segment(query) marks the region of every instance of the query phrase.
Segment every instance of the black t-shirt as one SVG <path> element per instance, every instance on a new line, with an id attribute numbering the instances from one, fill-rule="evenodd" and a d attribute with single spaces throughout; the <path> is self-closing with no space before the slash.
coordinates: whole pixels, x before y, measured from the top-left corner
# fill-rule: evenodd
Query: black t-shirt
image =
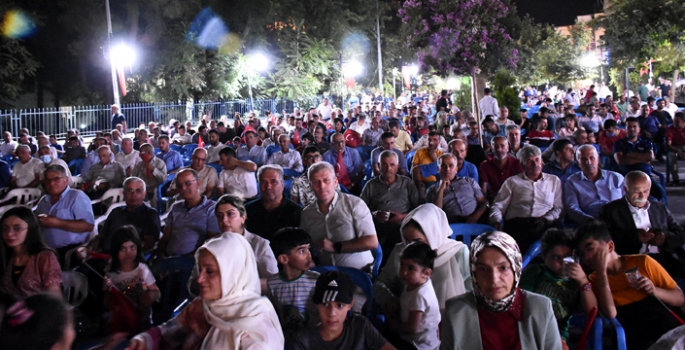
<path id="1" fill-rule="evenodd" d="M 312 327 L 304 329 L 298 332 L 293 339 L 290 349 L 299 350 L 319 349 L 336 350 L 376 350 L 381 348 L 388 342 L 364 316 L 351 316 L 345 320 L 343 332 L 339 338 L 332 341 L 324 341 L 321 337 L 317 327 Z"/>
<path id="2" fill-rule="evenodd" d="M 279 229 L 286 227 L 299 227 L 302 208 L 291 200 L 284 198 L 280 206 L 274 210 L 270 212 L 265 209 L 262 199 L 256 200 L 251 202 L 246 205 L 247 220 L 246 225 L 247 230 L 264 238 L 270 240 Z"/>
<path id="3" fill-rule="evenodd" d="M 145 236 L 151 236 L 154 241 L 158 241 L 161 228 L 159 213 L 154 209 L 144 204 L 132 211 L 129 211 L 126 206 L 115 208 L 110 214 L 105 222 L 102 230 L 100 230 L 102 236 L 101 251 L 109 253 L 113 233 L 120 228 L 126 225 L 133 225 L 142 241 Z"/>
<path id="4" fill-rule="evenodd" d="M 234 137 L 237 136 L 236 133 L 235 129 L 231 128 L 226 128 L 226 132 L 223 133 L 219 133 L 219 139 L 221 143 L 224 143 L 231 142 Z"/>

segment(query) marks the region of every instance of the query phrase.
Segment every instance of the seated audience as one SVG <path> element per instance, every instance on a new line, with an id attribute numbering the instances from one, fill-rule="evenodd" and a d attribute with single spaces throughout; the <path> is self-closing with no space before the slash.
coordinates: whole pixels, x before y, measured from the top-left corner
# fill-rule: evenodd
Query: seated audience
<path id="1" fill-rule="evenodd" d="M 258 194 L 255 173 L 257 170 L 257 165 L 251 161 L 241 161 L 237 159 L 236 152 L 233 148 L 225 147 L 220 152 L 220 161 L 223 169 L 219 175 L 218 190 L 218 195 L 229 194 L 233 194 L 245 199 L 255 198 Z"/>
<path id="2" fill-rule="evenodd" d="M 8 295 L 15 299 L 22 299 L 37 294 L 48 292 L 60 297 L 62 296 L 60 286 L 62 282 L 60 266 L 53 250 L 46 245 L 43 240 L 42 230 L 34 213 L 27 207 L 20 206 L 10 209 L 4 213 L 0 222 L 2 229 L 2 240 L 0 244 L 0 255 L 3 259 L 0 263 L 0 294 Z"/>
<path id="3" fill-rule="evenodd" d="M 333 166 L 326 162 L 320 162 L 311 166 L 307 172 L 317 201 L 303 210 L 301 216 L 300 227 L 311 234 L 319 252 L 318 258 L 321 265 L 344 266 L 367 270 L 374 260 L 370 251 L 378 248 L 378 240 L 370 211 L 364 202 L 357 196 L 337 192 L 338 183 Z"/>
<path id="4" fill-rule="evenodd" d="M 237 159 L 241 161 L 250 161 L 254 163 L 258 166 L 263 165 L 267 163 L 267 157 L 266 152 L 264 147 L 257 145 L 259 139 L 256 133 L 252 129 L 247 129 L 244 134 L 245 145 L 240 147 L 241 148 L 236 149 Z"/>
<path id="5" fill-rule="evenodd" d="M 340 271 L 328 271 L 318 277 L 312 299 L 318 311 L 321 321 L 316 327 L 308 327 L 301 330 L 294 335 L 288 348 L 295 350 L 322 349 L 370 349 L 391 350 L 395 349 L 375 328 L 366 317 L 358 315 L 347 316 L 354 304 L 354 283 L 350 277 Z"/>
<path id="6" fill-rule="evenodd" d="M 284 193 L 284 178 L 283 169 L 277 165 L 265 165 L 260 167 L 257 173 L 261 195 L 262 197 L 245 205 L 248 219 L 245 226 L 253 233 L 263 238 L 268 240 L 280 229 L 286 227 L 297 227 L 300 225 L 301 207 L 289 199 L 285 198 Z"/>
<path id="7" fill-rule="evenodd" d="M 543 232 L 549 227 L 558 225 L 561 212 L 563 208 L 562 201 L 562 189 L 561 182 L 556 176 L 542 173 L 541 150 L 535 146 L 527 145 L 519 154 L 519 159 L 523 165 L 524 172 L 511 177 L 504 182 L 493 203 L 490 215 L 491 224 L 499 230 L 503 227 L 517 242 L 522 251 L 526 251 L 531 244 L 540 238 Z"/>
<path id="8" fill-rule="evenodd" d="M 60 297 L 48 294 L 37 294 L 9 305 L 0 325 L 0 348 L 4 350 L 45 349 L 66 350 L 71 348 L 76 335 L 73 318 L 70 309 Z"/>
<path id="9" fill-rule="evenodd" d="M 420 198 L 425 199 L 426 186 L 437 181 L 437 177 L 432 175 L 430 176 L 424 177 L 421 170 L 421 166 L 437 162 L 438 157 L 442 155 L 443 152 L 438 148 L 440 135 L 436 132 L 429 133 L 429 142 L 428 147 L 419 149 L 415 153 L 412 162 L 412 167 L 411 171 L 413 179 L 419 193 Z"/>
<path id="10" fill-rule="evenodd" d="M 12 155 L 15 151 L 16 148 L 18 144 L 17 142 L 13 140 L 12 134 L 8 131 L 3 132 L 3 142 L 0 146 L 0 154 L 2 154 L 2 156 Z"/>
<path id="11" fill-rule="evenodd" d="M 438 163 L 441 179 L 438 184 L 432 185 L 427 191 L 426 198 L 427 202 L 432 203 L 443 210 L 446 214 L 450 223 L 474 223 L 478 222 L 487 209 L 487 201 L 483 194 L 479 185 L 473 178 L 459 176 L 457 169 L 457 160 L 455 156 L 451 154 L 444 154 L 438 159 Z"/>
<path id="12" fill-rule="evenodd" d="M 190 255 L 208 239 L 220 234 L 219 228 L 215 214 L 215 202 L 200 193 L 199 188 L 200 179 L 195 171 L 191 169 L 182 169 L 174 179 L 180 192 L 179 200 L 172 205 L 167 218 L 165 231 L 159 242 L 157 249 L 159 255 L 166 256 Z"/>
<path id="13" fill-rule="evenodd" d="M 490 203 L 492 202 L 506 179 L 522 172 L 523 168 L 519 159 L 509 154 L 509 144 L 507 140 L 504 136 L 495 136 L 491 142 L 493 153 L 492 159 L 487 160 L 480 165 L 479 177 L 481 181 L 481 187 Z"/>
<path id="14" fill-rule="evenodd" d="M 99 153 L 97 151 L 101 146 L 106 146 L 106 139 L 100 137 L 96 137 L 91 144 L 89 148 L 90 151 L 87 153 L 83 164 L 81 168 L 80 176 L 84 178 L 88 176 L 92 167 L 96 164 L 100 163 Z M 114 159 L 114 155 L 110 154 L 113 161 Z"/>
<path id="15" fill-rule="evenodd" d="M 380 140 L 380 146 L 372 150 L 370 155 L 373 171 L 374 176 L 380 175 L 380 156 L 383 151 L 392 151 L 397 154 L 398 162 L 398 169 L 397 173 L 401 175 L 407 175 L 406 161 L 405 158 L 404 153 L 394 147 L 395 141 L 395 136 L 390 132 L 386 132 L 381 135 Z"/>
<path id="16" fill-rule="evenodd" d="M 111 188 L 120 188 L 126 178 L 126 174 L 123 166 L 119 163 L 113 160 L 110 148 L 107 145 L 98 147 L 97 151 L 100 161 L 93 165 L 88 175 L 84 177 L 84 183 L 81 188 L 91 199 L 100 198 L 104 192 Z"/>
<path id="17" fill-rule="evenodd" d="M 191 134 L 187 133 L 186 128 L 184 125 L 180 125 L 177 129 L 178 131 L 173 137 L 171 140 L 172 143 L 175 144 L 182 146 L 187 144 L 191 144 L 192 138 Z"/>
<path id="18" fill-rule="evenodd" d="M 127 137 L 121 140 L 121 153 L 116 153 L 115 158 L 116 162 L 120 163 L 124 168 L 127 176 L 131 176 L 133 170 L 137 164 L 137 163 L 141 161 L 139 150 L 135 150 L 133 147 L 133 141 Z"/>
<path id="19" fill-rule="evenodd" d="M 541 256 L 544 263 L 540 264 L 530 265 L 524 269 L 519 285 L 521 289 L 546 296 L 552 301 L 554 313 L 563 345 L 562 349 L 568 349 L 567 345 L 569 334 L 569 321 L 572 315 L 579 309 L 587 314 L 597 307 L 597 300 L 592 290 L 592 286 L 578 261 L 566 262 L 567 258 L 572 258 L 574 247 L 571 235 L 560 229 L 548 229 L 541 238 Z"/>
<path id="20" fill-rule="evenodd" d="M 380 126 L 380 117 L 375 117 L 371 119 L 370 125 L 362 134 L 362 140 L 364 146 L 371 146 L 375 147 L 380 145 L 381 135 L 385 132 Z"/>
<path id="21" fill-rule="evenodd" d="M 537 122 L 537 128 L 533 130 L 529 130 L 526 136 L 526 141 L 533 145 L 540 147 L 547 147 L 557 138 L 551 130 L 547 130 L 548 126 L 548 122 L 546 118 L 540 117 Z"/>
<path id="22" fill-rule="evenodd" d="M 207 126 L 203 125 L 200 125 L 197 132 L 192 134 L 191 140 L 191 144 L 196 144 L 200 145 L 200 140 L 202 140 L 202 144 L 206 144 L 205 145 L 209 144 L 209 135 L 207 130 Z"/>
<path id="23" fill-rule="evenodd" d="M 670 170 L 673 177 L 672 185 L 680 186 L 679 180 L 678 159 L 685 159 L 685 112 L 676 112 L 673 121 L 673 125 L 669 126 L 666 133 L 666 146 L 668 150 L 668 158 L 670 165 Z"/>
<path id="24" fill-rule="evenodd" d="M 400 122 L 396 120 L 393 120 L 388 123 L 390 133 L 391 132 L 395 138 L 394 148 L 399 150 L 405 154 L 405 155 L 414 148 L 410 135 L 405 131 L 400 129 Z"/>
<path id="25" fill-rule="evenodd" d="M 478 172 L 478 168 L 472 163 L 467 160 L 468 156 L 468 146 L 466 142 L 460 139 L 456 139 L 451 141 L 448 147 L 450 153 L 453 154 L 457 162 L 458 167 L 457 171 L 457 175 L 461 177 L 469 177 L 475 180 L 477 184 L 479 180 Z"/>
<path id="26" fill-rule="evenodd" d="M 197 147 L 193 152 L 191 159 L 191 164 L 187 167 L 182 168 L 185 169 L 192 169 L 197 172 L 200 182 L 200 193 L 209 198 L 213 198 L 216 187 L 219 180 L 216 170 L 212 167 L 206 165 L 208 154 L 206 149 Z M 172 182 L 166 195 L 171 196 L 177 195 L 179 191 L 176 186 L 176 182 Z"/>
<path id="27" fill-rule="evenodd" d="M 439 132 L 435 126 L 432 125 L 428 127 L 428 133 L 425 134 L 418 138 L 414 144 L 414 148 L 418 150 L 418 149 L 428 147 L 429 141 L 429 132 Z M 445 138 L 441 135 L 438 137 L 440 138 L 438 146 L 438 149 L 443 152 L 448 152 L 448 144 Z"/>
<path id="28" fill-rule="evenodd" d="M 290 169 L 298 172 L 302 172 L 304 168 L 302 162 L 302 157 L 299 152 L 291 148 L 291 143 L 287 134 L 279 134 L 278 141 L 279 150 L 273 153 L 268 159 L 267 164 L 275 164 L 280 166 L 284 169 Z"/>
<path id="29" fill-rule="evenodd" d="M 649 141 L 640 137 L 640 126 L 637 119 L 633 118 L 628 118 L 626 122 L 626 137 L 614 143 L 613 151 L 615 160 L 619 167 L 619 171 L 624 175 L 633 170 L 639 170 L 649 175 L 652 173 L 652 165 L 649 163 L 654 160 L 653 144 Z"/>
<path id="30" fill-rule="evenodd" d="M 554 159 L 544 165 L 541 172 L 557 176 L 561 182 L 563 187 L 568 178 L 574 174 L 580 172 L 581 168 L 575 160 L 574 148 L 570 140 L 565 139 L 561 139 L 554 142 L 550 148 L 553 150 L 555 156 Z"/>
<path id="31" fill-rule="evenodd" d="M 518 155 L 522 148 L 523 148 L 524 144 L 521 140 L 521 128 L 517 125 L 509 125 L 506 130 L 506 135 L 509 145 L 509 154 L 514 157 L 518 158 Z"/>
<path id="32" fill-rule="evenodd" d="M 209 132 L 209 141 L 205 147 L 207 151 L 208 155 L 207 163 L 212 164 L 219 163 L 220 159 L 219 153 L 223 147 L 227 147 L 225 144 L 220 142 L 219 133 L 216 129 L 211 129 Z"/>
<path id="33" fill-rule="evenodd" d="M 464 244 L 448 237 L 452 232 L 444 212 L 432 204 L 425 204 L 416 208 L 405 217 L 401 226 L 402 242 L 396 245 L 392 252 L 374 285 L 374 292 L 375 300 L 387 314 L 392 314 L 397 308 L 401 293 L 404 289 L 404 283 L 399 273 L 401 252 L 410 242 L 419 241 L 427 244 L 437 252 L 431 278 L 441 311 L 443 309 L 446 301 L 471 289 L 470 275 L 468 263 L 469 248 Z"/>
<path id="34" fill-rule="evenodd" d="M 323 154 L 323 160 L 334 167 L 336 176 L 340 184 L 348 189 L 351 193 L 358 194 L 361 192 L 361 182 L 365 176 L 364 171 L 364 164 L 357 150 L 345 145 L 345 137 L 341 134 L 336 133 L 331 136 L 331 143 L 332 149 Z"/>
<path id="35" fill-rule="evenodd" d="M 593 219 L 598 219 L 600 210 L 605 204 L 622 198 L 624 194 L 624 179 L 621 174 L 611 171 L 601 169 L 599 157 L 596 148 L 591 145 L 582 145 L 576 151 L 576 157 L 580 164 L 581 172 L 571 175 L 565 183 L 563 192 L 564 196 L 564 207 L 567 217 L 576 223 L 581 224 Z"/>
<path id="36" fill-rule="evenodd" d="M 261 292 L 254 253 L 246 239 L 239 235 L 228 233 L 223 238 L 210 240 L 199 248 L 195 255 L 200 295 L 181 311 L 179 315 L 164 323 L 134 337 L 129 344 L 130 349 L 140 350 L 150 348 L 158 348 L 162 342 L 173 348 L 181 346 L 185 348 L 224 349 L 284 349 L 284 338 L 276 312 L 268 299 L 260 296 Z"/>
<path id="37" fill-rule="evenodd" d="M 167 174 L 177 173 L 183 166 L 183 160 L 181 154 L 174 150 L 170 148 L 169 136 L 163 135 L 158 138 L 159 146 L 161 153 L 156 156 L 161 159 L 165 162 Z"/>
<path id="38" fill-rule="evenodd" d="M 608 229 L 602 222 L 592 221 L 580 227 L 575 234 L 576 247 L 582 254 L 584 263 L 592 272 L 589 278 L 599 306 L 599 310 L 605 317 L 617 319 L 624 328 L 628 349 L 646 349 L 668 331 L 681 325 L 674 317 L 669 308 L 679 308 L 685 304 L 683 293 L 676 283 L 658 262 L 646 255 L 619 255 Z"/>
<path id="39" fill-rule="evenodd" d="M 616 120 L 610 119 L 604 122 L 604 129 L 599 134 L 598 143 L 600 147 L 600 155 L 605 156 L 609 156 L 613 159 L 613 154 L 614 144 L 618 141 L 626 137 L 626 130 L 619 129 Z"/>
<path id="40" fill-rule="evenodd" d="M 146 199 L 151 200 L 152 207 L 156 207 L 156 193 L 157 187 L 166 181 L 168 175 L 165 162 L 161 159 L 154 156 L 154 150 L 151 144 L 143 144 L 139 150 L 141 161 L 136 164 L 131 175 L 142 179 L 146 186 Z"/>
<path id="41" fill-rule="evenodd" d="M 41 175 L 41 179 L 43 173 L 46 168 L 52 165 L 59 165 L 65 168 L 67 176 L 69 179 L 69 185 L 73 184 L 72 183 L 72 176 L 68 166 L 62 159 L 54 157 L 51 154 L 49 146 L 41 146 L 38 151 L 38 158 L 43 162 L 43 166 L 39 172 Z"/>
<path id="42" fill-rule="evenodd" d="M 21 144 L 16 147 L 16 154 L 19 160 L 13 167 L 10 183 L 10 188 L 35 188 L 40 184 L 41 178 L 40 172 L 44 167 L 43 162 L 39 159 L 31 157 L 31 152 L 28 146 Z"/>
<path id="43" fill-rule="evenodd" d="M 518 286 L 521 275 L 521 253 L 515 240 L 504 232 L 495 231 L 486 233 L 475 238 L 471 246 L 470 263 L 473 286 L 473 293 L 466 293 L 448 300 L 443 314 L 441 326 L 441 348 L 446 349 L 561 349 L 561 339 L 550 300 L 546 297 L 522 290 Z"/>

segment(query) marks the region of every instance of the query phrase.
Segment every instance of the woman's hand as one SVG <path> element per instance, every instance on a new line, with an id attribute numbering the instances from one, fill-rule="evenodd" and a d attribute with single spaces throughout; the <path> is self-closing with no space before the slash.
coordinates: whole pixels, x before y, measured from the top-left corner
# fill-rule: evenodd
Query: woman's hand
<path id="1" fill-rule="evenodd" d="M 140 337 L 134 337 L 131 341 L 128 346 L 125 350 L 146 350 L 146 344 L 144 338 Z"/>
<path id="2" fill-rule="evenodd" d="M 109 291 L 113 286 L 114 288 L 112 281 L 108 277 L 104 277 L 104 289 L 105 291 Z"/>

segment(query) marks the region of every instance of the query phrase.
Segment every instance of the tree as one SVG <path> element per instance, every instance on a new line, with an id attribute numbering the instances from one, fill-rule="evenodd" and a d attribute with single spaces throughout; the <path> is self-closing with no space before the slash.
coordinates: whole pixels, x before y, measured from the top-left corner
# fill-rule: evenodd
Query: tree
<path id="1" fill-rule="evenodd" d="M 596 21 L 596 27 L 605 29 L 605 33 L 602 38 L 609 51 L 611 67 L 624 68 L 637 65 L 650 59 L 655 59 L 658 71 L 672 71 L 674 83 L 680 71 L 685 68 L 685 5 L 682 1 L 662 0 L 612 0 L 611 4 L 605 12 L 605 15 Z M 676 89 L 671 89 L 672 95 Z"/>
<path id="2" fill-rule="evenodd" d="M 10 107 L 12 101 L 18 98 L 22 90 L 22 85 L 27 77 L 35 75 L 40 65 L 26 47 L 23 40 L 9 38 L 0 34 L 0 63 L 0 108 Z M 0 14 L 5 14 L 15 6 L 10 2 L 4 2 L 0 4 Z"/>

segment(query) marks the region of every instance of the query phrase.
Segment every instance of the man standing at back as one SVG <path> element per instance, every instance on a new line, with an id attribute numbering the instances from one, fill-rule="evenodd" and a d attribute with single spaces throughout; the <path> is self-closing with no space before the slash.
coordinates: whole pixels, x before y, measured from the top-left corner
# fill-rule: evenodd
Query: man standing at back
<path id="1" fill-rule="evenodd" d="M 495 119 L 499 117 L 500 108 L 499 108 L 497 99 L 492 96 L 492 90 L 488 88 L 484 88 L 484 96 L 479 102 L 479 108 L 482 116 L 486 116 L 491 115 L 495 117 Z"/>
<path id="2" fill-rule="evenodd" d="M 123 127 L 123 132 L 126 133 L 127 129 L 127 123 L 124 114 L 120 113 L 120 109 L 119 105 L 115 104 L 111 106 L 112 113 L 111 120 L 111 129 L 116 129 L 117 124 L 121 124 Z"/>

